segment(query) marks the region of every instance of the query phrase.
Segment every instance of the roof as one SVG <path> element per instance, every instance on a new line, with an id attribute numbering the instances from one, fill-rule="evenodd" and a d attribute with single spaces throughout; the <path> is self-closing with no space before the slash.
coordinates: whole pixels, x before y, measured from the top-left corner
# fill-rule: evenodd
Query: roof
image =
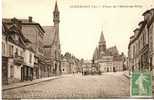
<path id="1" fill-rule="evenodd" d="M 137 28 L 132 32 L 140 31 L 139 30 L 141 29 Z"/>
<path id="2" fill-rule="evenodd" d="M 111 55 L 114 55 L 119 54 L 118 51 L 117 47 L 115 46 L 108 48 L 107 51 L 110 52 Z"/>
<path id="3" fill-rule="evenodd" d="M 42 26 L 45 31 L 45 34 L 43 40 L 44 38 L 43 42 L 45 43 L 43 44 L 47 46 L 50 45 L 49 48 L 51 46 L 54 40 L 55 34 L 55 27 L 53 26 Z"/>
<path id="4" fill-rule="evenodd" d="M 149 10 L 146 11 L 141 15 L 146 16 L 144 15 L 150 12 L 150 10 Z"/>
<path id="5" fill-rule="evenodd" d="M 39 27 L 44 34 L 45 32 L 44 30 L 39 23 L 33 22 L 35 21 L 29 22 L 29 20 L 27 19 L 16 19 L 21 22 L 22 25 L 35 25 Z M 14 18 L 16 17 L 12 18 L 4 18 L 3 17 L 2 22 L 9 24 L 12 24 L 13 23 L 12 20 L 17 18 Z"/>
<path id="6" fill-rule="evenodd" d="M 59 12 L 58 7 L 57 1 L 56 0 L 54 12 Z"/>
<path id="7" fill-rule="evenodd" d="M 129 42 L 128 48 L 130 48 L 130 45 L 136 41 L 139 36 L 140 36 L 142 31 L 143 31 L 144 28 L 147 23 L 147 21 L 143 21 L 140 29 L 139 32 L 136 37 L 134 37 L 132 41 Z"/>
<path id="8" fill-rule="evenodd" d="M 3 30 L 3 34 L 4 32 L 7 36 L 9 41 L 15 44 L 16 45 L 20 46 L 20 47 L 25 49 L 26 48 L 31 51 L 33 51 L 31 47 L 27 48 L 26 45 L 26 43 L 31 43 L 31 41 L 24 36 L 21 30 L 20 25 L 19 23 L 15 23 L 15 24 L 11 22 L 12 23 L 9 22 L 5 22 L 9 20 L 4 21 L 6 20 L 3 20 L 2 23 L 4 29 Z M 10 36 L 14 34 L 17 34 L 19 36 L 19 40 L 18 41 L 14 40 L 15 39 Z M 7 24 L 9 23 L 9 25 Z"/>
<path id="9" fill-rule="evenodd" d="M 141 21 L 141 23 L 140 21 L 138 25 L 140 25 L 144 24 L 145 21 Z"/>
<path id="10" fill-rule="evenodd" d="M 97 47 L 96 46 L 93 56 L 94 59 L 97 59 L 99 54 L 98 52 L 99 52 Z"/>
<path id="11" fill-rule="evenodd" d="M 105 42 L 105 40 L 103 32 L 101 32 L 101 36 L 99 42 L 99 43 L 104 42 Z"/>

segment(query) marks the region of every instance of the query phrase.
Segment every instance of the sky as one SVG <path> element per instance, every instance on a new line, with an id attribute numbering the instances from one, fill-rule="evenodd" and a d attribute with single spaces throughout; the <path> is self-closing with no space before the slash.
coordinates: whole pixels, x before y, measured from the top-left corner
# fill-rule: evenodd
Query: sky
<path id="1" fill-rule="evenodd" d="M 99 39 L 100 39 L 101 31 L 103 31 L 106 42 L 107 48 L 116 45 L 119 51 L 120 52 L 124 52 L 126 56 L 127 55 L 128 49 L 129 37 L 133 35 L 133 30 L 138 27 L 138 23 L 143 20 L 143 15 L 142 17 L 143 12 L 152 8 L 154 8 L 154 4 L 153 0 L 57 0 L 60 13 L 60 32 L 60 36 L 61 50 L 64 55 L 65 52 L 69 52 L 71 53 L 78 58 L 91 59 L 93 55 L 95 49 L 98 45 Z M 42 27 L 43 26 L 53 25 L 53 12 L 55 4 L 55 0 L 2 0 L 2 17 L 5 18 L 14 18 L 12 17 L 21 18 L 28 18 L 28 16 L 32 16 L 34 21 L 40 23 Z"/>

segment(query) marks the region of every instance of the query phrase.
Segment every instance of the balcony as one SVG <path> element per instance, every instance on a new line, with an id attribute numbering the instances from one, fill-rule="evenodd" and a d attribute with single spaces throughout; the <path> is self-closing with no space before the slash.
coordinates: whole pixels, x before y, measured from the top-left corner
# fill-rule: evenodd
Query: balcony
<path id="1" fill-rule="evenodd" d="M 16 56 L 14 59 L 14 64 L 19 65 L 23 64 L 24 62 L 24 57 L 20 56 Z"/>

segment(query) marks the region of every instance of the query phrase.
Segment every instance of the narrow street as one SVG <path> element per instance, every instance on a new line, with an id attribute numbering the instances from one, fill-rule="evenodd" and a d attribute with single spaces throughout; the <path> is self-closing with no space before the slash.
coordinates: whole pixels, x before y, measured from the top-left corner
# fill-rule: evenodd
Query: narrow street
<path id="1" fill-rule="evenodd" d="M 130 86 L 129 79 L 123 75 L 123 72 L 117 72 L 113 73 L 104 73 L 101 75 L 91 75 L 83 76 L 80 74 L 64 75 L 64 77 L 57 79 L 45 82 L 43 82 L 33 85 L 15 89 L 3 91 L 3 98 L 40 98 L 38 99 L 45 98 L 96 98 L 113 97 L 117 97 L 122 96 L 120 97 L 125 97 L 129 96 L 129 88 Z"/>

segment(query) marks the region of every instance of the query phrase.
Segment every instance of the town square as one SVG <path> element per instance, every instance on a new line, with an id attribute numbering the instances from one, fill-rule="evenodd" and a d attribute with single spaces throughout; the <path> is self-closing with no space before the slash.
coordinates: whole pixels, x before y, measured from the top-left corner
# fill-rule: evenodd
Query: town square
<path id="1" fill-rule="evenodd" d="M 2 19 L 2 98 L 5 99 L 89 99 L 112 98 L 131 98 L 134 96 L 143 96 L 152 97 L 154 94 L 154 51 L 154 5 L 145 6 L 143 2 L 137 2 L 143 6 L 134 6 L 134 8 L 127 6 L 116 6 L 110 7 L 104 4 L 102 9 L 97 0 L 97 7 L 87 8 L 88 6 L 80 4 L 84 8 L 80 8 L 71 1 L 50 0 L 37 2 L 36 0 L 20 2 L 20 0 L 16 3 L 9 0 L 2 1 L 3 6 L 2 8 L 3 12 Z M 35 3 L 39 5 L 32 6 Z M 129 15 L 127 11 L 132 14 Z"/>

